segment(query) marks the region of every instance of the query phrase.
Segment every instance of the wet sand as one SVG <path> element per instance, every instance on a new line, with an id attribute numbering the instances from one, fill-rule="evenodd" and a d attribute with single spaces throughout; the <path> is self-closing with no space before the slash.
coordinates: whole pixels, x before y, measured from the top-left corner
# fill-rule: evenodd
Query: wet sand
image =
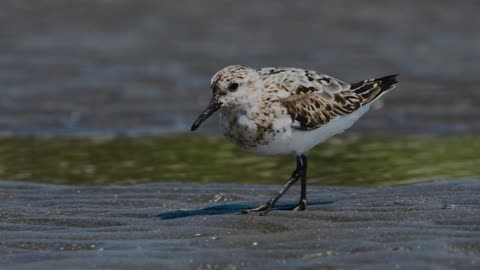
<path id="1" fill-rule="evenodd" d="M 309 199 L 312 204 L 307 212 L 294 212 L 277 209 L 267 216 L 237 214 L 239 210 L 263 202 L 279 189 L 278 185 L 194 184 L 166 183 L 123 186 L 102 186 L 90 187 L 47 185 L 0 181 L 0 265 L 5 269 L 260 269 L 394 269 L 479 269 L 480 258 L 480 180 L 458 180 L 378 189 L 325 186 L 309 186 Z M 291 206 L 296 200 L 297 188 L 280 201 L 279 208 Z"/>

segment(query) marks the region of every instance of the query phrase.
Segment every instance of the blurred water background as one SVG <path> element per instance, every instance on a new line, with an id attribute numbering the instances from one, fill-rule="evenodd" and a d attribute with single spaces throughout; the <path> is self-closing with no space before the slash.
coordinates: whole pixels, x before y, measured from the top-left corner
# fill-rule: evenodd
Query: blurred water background
<path id="1" fill-rule="evenodd" d="M 5 0 L 0 2 L 0 136 L 54 136 L 48 142 L 31 139 L 3 139 L 0 143 L 0 177 L 5 179 L 70 183 L 128 183 L 159 180 L 280 182 L 292 167 L 285 168 L 287 159 L 258 159 L 252 155 L 239 153 L 224 140 L 212 137 L 208 143 L 199 143 L 198 138 L 180 136 L 175 141 L 171 136 L 189 133 L 189 126 L 210 99 L 209 79 L 216 71 L 227 65 L 238 64 L 254 67 L 289 66 L 313 69 L 347 81 L 354 81 L 396 73 L 401 74 L 399 87 L 384 98 L 348 132 L 356 136 L 332 141 L 312 155 L 333 166 L 329 175 L 321 165 L 311 177 L 325 177 L 322 183 L 347 184 L 409 183 L 417 181 L 480 176 L 480 162 L 476 158 L 480 145 L 477 135 L 480 131 L 480 76 L 480 35 L 478 30 L 480 5 L 477 1 L 375 1 L 232 1 L 210 0 L 201 1 L 105 0 L 64 1 L 60 0 Z M 106 136 L 133 136 L 151 146 L 131 155 L 136 148 L 127 142 L 111 141 L 101 154 L 95 155 L 97 141 L 88 139 L 77 143 L 59 137 L 93 137 Z M 237 165 L 271 164 L 253 170 L 247 175 L 231 175 L 236 167 L 216 159 L 235 160 L 239 155 L 249 160 Z M 200 132 L 207 136 L 220 134 L 215 117 L 201 127 Z M 207 159 L 190 152 L 196 147 L 205 153 L 215 149 L 228 149 Z M 362 161 L 385 168 L 379 173 Z M 407 174 L 390 173 L 393 167 Z M 161 137 L 153 141 L 144 135 Z M 126 166 L 120 175 L 116 168 Z M 369 136 L 383 136 L 378 141 Z M 355 154 L 345 149 L 359 149 Z M 411 136 L 430 136 L 419 139 Z M 380 162 L 394 160 L 386 165 Z M 344 143 L 345 147 L 334 146 Z"/>
<path id="2" fill-rule="evenodd" d="M 397 73 L 401 74 L 399 88 L 384 98 L 384 106 L 378 106 L 354 126 L 353 131 L 370 133 L 405 134 L 459 134 L 480 132 L 480 95 L 479 86 L 480 50 L 479 18 L 480 4 L 476 1 L 265 1 L 234 1 L 212 0 L 203 1 L 103 0 L 68 1 L 56 0 L 29 1 L 25 0 L 3 0 L 0 5 L 0 135 L 79 135 L 112 134 L 147 135 L 185 133 L 210 96 L 209 79 L 218 69 L 231 64 L 241 64 L 253 67 L 276 66 L 291 66 L 313 69 L 349 81 Z M 202 127 L 201 132 L 218 133 L 216 120 L 210 120 Z"/>

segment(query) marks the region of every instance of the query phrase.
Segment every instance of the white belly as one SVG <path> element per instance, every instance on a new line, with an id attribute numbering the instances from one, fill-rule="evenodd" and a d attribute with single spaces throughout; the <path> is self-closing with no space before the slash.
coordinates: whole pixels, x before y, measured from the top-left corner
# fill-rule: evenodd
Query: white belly
<path id="1" fill-rule="evenodd" d="M 277 133 L 268 140 L 268 144 L 260 145 L 253 147 L 247 147 L 241 146 L 244 150 L 258 154 L 269 155 L 295 153 L 305 153 L 316 145 L 321 143 L 331 137 L 344 131 L 350 127 L 362 116 L 369 110 L 371 104 L 362 107 L 356 111 L 350 114 L 336 118 L 325 125 L 314 130 L 308 131 L 299 130 L 291 127 L 291 124 L 285 127 L 285 132 Z"/>

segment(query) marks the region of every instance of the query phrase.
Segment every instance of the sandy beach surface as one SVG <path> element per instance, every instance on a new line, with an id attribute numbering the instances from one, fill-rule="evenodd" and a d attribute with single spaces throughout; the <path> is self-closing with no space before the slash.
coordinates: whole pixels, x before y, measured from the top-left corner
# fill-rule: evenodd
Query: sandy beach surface
<path id="1" fill-rule="evenodd" d="M 296 203 L 298 189 L 292 190 L 268 216 L 238 214 L 240 210 L 264 201 L 280 187 L 273 185 L 264 185 L 164 183 L 122 186 L 62 186 L 0 181 L 0 268 L 7 269 L 300 269 L 479 269 L 480 259 L 480 180 L 457 180 L 375 189 L 328 186 L 309 186 L 310 207 L 305 213 L 280 210 Z"/>

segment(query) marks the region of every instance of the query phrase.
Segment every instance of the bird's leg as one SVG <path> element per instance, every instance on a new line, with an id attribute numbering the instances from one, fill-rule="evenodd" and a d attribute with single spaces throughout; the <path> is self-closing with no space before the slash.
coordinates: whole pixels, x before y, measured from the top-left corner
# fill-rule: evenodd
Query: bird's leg
<path id="1" fill-rule="evenodd" d="M 298 180 L 298 178 L 305 174 L 303 167 L 306 160 L 303 155 L 297 155 L 297 166 L 291 177 L 288 182 L 284 185 L 277 195 L 276 195 L 264 204 L 258 207 L 252 209 L 242 210 L 242 213 L 261 212 L 261 215 L 265 215 L 270 212 L 276 203 L 284 193 L 286 193 L 291 186 Z M 306 196 L 304 196 L 305 200 L 305 206 L 306 204 Z M 302 184 L 302 192 L 303 190 L 303 182 Z"/>
<path id="2" fill-rule="evenodd" d="M 306 185 L 307 165 L 307 160 L 306 156 L 302 154 L 301 157 L 302 165 L 301 184 L 301 193 L 300 200 L 298 206 L 293 209 L 295 211 L 301 211 L 306 210 L 307 206 L 306 189 Z"/>
<path id="3" fill-rule="evenodd" d="M 288 182 L 284 185 L 277 195 L 276 195 L 264 204 L 258 207 L 250 209 L 244 210 L 242 210 L 242 213 L 259 212 L 261 212 L 261 216 L 266 214 L 272 210 L 272 208 L 284 193 L 298 180 L 299 176 L 296 170 L 295 170 Z"/>

